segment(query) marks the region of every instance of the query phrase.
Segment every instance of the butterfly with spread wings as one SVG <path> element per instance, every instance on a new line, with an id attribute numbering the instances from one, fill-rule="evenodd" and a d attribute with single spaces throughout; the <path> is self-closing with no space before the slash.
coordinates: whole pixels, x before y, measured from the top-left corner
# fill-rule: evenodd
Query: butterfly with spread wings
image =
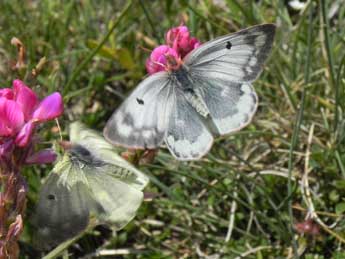
<path id="1" fill-rule="evenodd" d="M 172 61 L 170 70 L 155 73 L 144 80 L 138 86 L 124 102 L 114 113 L 104 129 L 104 136 L 111 143 L 129 148 L 153 149 L 159 147 L 164 141 L 174 157 L 180 160 L 194 160 L 199 159 L 207 153 L 212 145 L 214 136 L 226 134 L 237 131 L 247 125 L 251 120 L 258 106 L 258 99 L 251 83 L 256 79 L 262 70 L 263 65 L 271 51 L 276 28 L 274 24 L 262 24 L 228 35 L 220 37 L 205 43 L 188 54 L 177 67 Z"/>
<path id="2" fill-rule="evenodd" d="M 89 224 L 91 218 L 95 218 L 99 223 L 111 223 L 116 230 L 123 228 L 135 215 L 143 199 L 143 188 L 148 184 L 148 178 L 116 153 L 111 145 L 95 131 L 88 129 L 82 124 L 78 122 L 73 122 L 70 127 L 70 134 L 71 146 L 53 168 L 41 190 L 34 217 L 34 223 L 37 229 L 36 242 L 39 247 L 45 249 L 49 248 L 75 236 L 84 230 Z"/>

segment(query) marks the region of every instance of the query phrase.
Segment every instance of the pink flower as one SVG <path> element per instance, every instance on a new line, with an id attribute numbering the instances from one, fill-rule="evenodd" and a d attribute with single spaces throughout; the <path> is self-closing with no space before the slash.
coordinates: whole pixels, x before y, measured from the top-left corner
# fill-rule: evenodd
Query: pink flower
<path id="1" fill-rule="evenodd" d="M 0 97 L 3 97 L 7 99 L 12 100 L 14 98 L 14 94 L 12 89 L 8 88 L 2 88 L 4 89 L 0 89 Z"/>
<path id="2" fill-rule="evenodd" d="M 24 115 L 22 111 L 20 106 L 15 101 L 7 99 L 3 97 L 0 97 L 0 137 L 7 137 L 15 135 L 20 129 L 24 123 Z"/>
<path id="3" fill-rule="evenodd" d="M 302 222 L 295 223 L 294 226 L 295 230 L 300 234 L 317 235 L 319 234 L 320 230 L 318 225 L 311 219 L 308 219 Z"/>
<path id="4" fill-rule="evenodd" d="M 177 63 L 178 57 L 179 59 L 177 52 L 173 49 L 166 45 L 160 45 L 153 50 L 149 58 L 147 59 L 146 64 L 146 68 L 149 74 L 153 74 L 157 72 L 167 70 L 169 65 L 169 64 L 168 60 L 171 59 Z"/>
<path id="5" fill-rule="evenodd" d="M 166 43 L 174 49 L 178 53 L 181 58 L 183 58 L 191 51 L 196 48 L 200 46 L 200 42 L 194 37 L 190 37 L 190 33 L 187 26 L 179 26 L 169 30 L 166 35 Z"/>
<path id="6" fill-rule="evenodd" d="M 35 110 L 33 114 L 32 118 L 36 121 L 42 122 L 54 119 L 60 116 L 63 112 L 63 100 L 60 94 L 61 93 L 56 92 L 48 96 L 43 99 Z"/>
<path id="7" fill-rule="evenodd" d="M 165 39 L 167 45 L 161 45 L 157 47 L 152 51 L 151 56 L 147 59 L 146 64 L 146 69 L 149 74 L 153 74 L 160 71 L 168 70 L 175 70 L 179 68 L 182 62 L 181 60 L 190 52 L 201 45 L 199 41 L 194 37 L 190 37 L 190 33 L 187 26 L 179 26 L 169 30 L 166 35 Z"/>
<path id="8" fill-rule="evenodd" d="M 19 104 L 24 114 L 25 120 L 27 121 L 29 120 L 31 116 L 33 111 L 38 103 L 38 98 L 35 92 L 33 91 L 29 88 L 20 80 L 17 79 L 13 81 L 13 89 L 15 97 L 15 101 Z"/>
<path id="9" fill-rule="evenodd" d="M 31 138 L 35 126 L 33 121 L 29 121 L 22 127 L 20 131 L 17 135 L 15 139 L 15 143 L 19 146 L 22 147 L 26 146 L 29 142 Z"/>
<path id="10" fill-rule="evenodd" d="M 60 94 L 56 92 L 46 97 L 40 102 L 35 92 L 28 87 L 21 81 L 17 79 L 13 81 L 13 89 L 7 88 L 0 89 L 0 137 L 13 137 L 18 146 L 23 147 L 27 145 L 30 141 L 36 125 L 38 123 L 54 119 L 62 114 L 63 110 L 63 100 Z"/>

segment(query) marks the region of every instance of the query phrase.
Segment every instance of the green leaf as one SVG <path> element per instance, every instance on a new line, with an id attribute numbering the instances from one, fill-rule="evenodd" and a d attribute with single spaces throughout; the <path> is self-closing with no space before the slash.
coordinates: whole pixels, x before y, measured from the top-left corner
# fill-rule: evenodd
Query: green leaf
<path id="1" fill-rule="evenodd" d="M 116 59 L 116 50 L 106 46 L 102 46 L 98 52 L 97 54 L 101 56 L 102 57 L 110 59 Z M 87 41 L 87 47 L 91 49 L 95 49 L 99 44 L 99 42 L 91 39 Z"/>
<path id="2" fill-rule="evenodd" d="M 341 214 L 345 212 L 345 202 L 340 202 L 342 203 L 338 203 L 336 206 L 335 210 L 336 214 Z"/>
<path id="3" fill-rule="evenodd" d="M 122 48 L 117 50 L 117 57 L 116 59 L 118 60 L 122 67 L 127 68 L 125 69 L 131 70 L 135 68 L 135 64 L 130 53 L 128 49 L 124 48 Z"/>
<path id="4" fill-rule="evenodd" d="M 102 46 L 98 52 L 97 54 L 104 58 L 114 60 L 114 59 L 120 63 L 122 67 L 128 70 L 131 70 L 135 68 L 135 64 L 131 55 L 131 54 L 127 48 L 121 48 L 115 49 L 110 47 L 104 46 Z M 95 49 L 99 44 L 100 43 L 95 40 L 88 40 L 87 43 L 88 48 L 93 49 Z"/>

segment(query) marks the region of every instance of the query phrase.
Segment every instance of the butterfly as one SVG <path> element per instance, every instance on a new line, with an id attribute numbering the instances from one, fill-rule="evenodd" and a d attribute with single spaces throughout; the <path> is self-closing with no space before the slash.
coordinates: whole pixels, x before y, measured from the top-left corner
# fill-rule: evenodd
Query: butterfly
<path id="1" fill-rule="evenodd" d="M 42 188 L 36 208 L 34 219 L 34 223 L 37 229 L 36 242 L 41 248 L 46 249 L 51 247 L 75 236 L 84 230 L 88 225 L 92 217 L 102 223 L 111 223 L 117 231 L 123 227 L 132 220 L 143 200 L 143 189 L 148 183 L 148 178 L 116 153 L 111 145 L 95 131 L 88 129 L 79 122 L 73 122 L 70 127 L 70 134 L 71 146 L 53 168 Z"/>
<path id="2" fill-rule="evenodd" d="M 182 60 L 182 64 L 176 69 L 158 72 L 143 80 L 124 102 L 113 114 L 104 128 L 104 137 L 113 144 L 136 149 L 153 149 L 159 147 L 164 141 L 174 158 L 181 160 L 194 160 L 199 159 L 207 153 L 211 147 L 215 136 L 228 134 L 239 130 L 249 124 L 258 106 L 258 98 L 252 86 L 252 82 L 259 76 L 264 63 L 271 51 L 276 28 L 274 24 L 262 24 L 245 29 L 238 32 L 220 37 L 205 43 L 192 51 Z"/>

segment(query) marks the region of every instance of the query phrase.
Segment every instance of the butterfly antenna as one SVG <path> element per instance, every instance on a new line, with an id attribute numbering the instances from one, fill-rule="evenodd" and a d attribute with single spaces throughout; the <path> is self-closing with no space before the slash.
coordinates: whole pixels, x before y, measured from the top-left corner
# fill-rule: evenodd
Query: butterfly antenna
<path id="1" fill-rule="evenodd" d="M 58 128 L 59 133 L 60 137 L 60 141 L 62 142 L 63 140 L 61 132 L 61 127 L 60 127 L 58 119 L 56 117 L 55 121 Z"/>

